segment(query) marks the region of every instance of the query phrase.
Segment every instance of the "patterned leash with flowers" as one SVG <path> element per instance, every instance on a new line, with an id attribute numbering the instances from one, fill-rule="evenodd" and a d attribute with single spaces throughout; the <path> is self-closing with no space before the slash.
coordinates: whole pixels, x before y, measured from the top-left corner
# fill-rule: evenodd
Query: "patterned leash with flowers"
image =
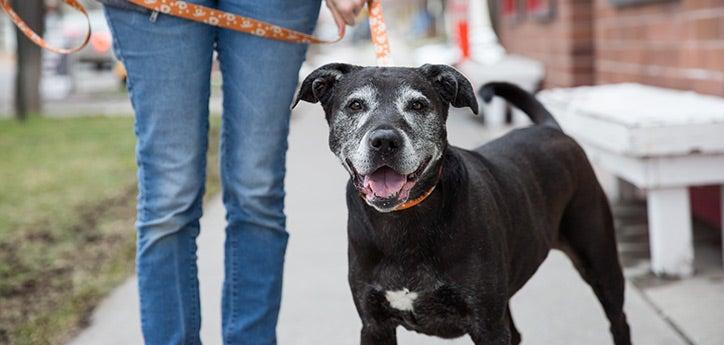
<path id="1" fill-rule="evenodd" d="M 89 42 L 91 35 L 90 19 L 86 10 L 77 0 L 63 0 L 65 3 L 79 11 L 86 17 L 87 23 L 87 33 L 82 43 L 74 48 L 59 48 L 51 46 L 39 35 L 30 28 L 11 7 L 9 0 L 0 0 L 0 6 L 8 15 L 13 23 L 34 43 L 41 47 L 54 52 L 62 54 L 69 54 L 83 49 Z"/>
<path id="2" fill-rule="evenodd" d="M 128 0 L 129 2 L 150 10 L 206 24 L 274 40 L 296 43 L 311 44 L 325 44 L 337 42 L 343 38 L 345 33 L 344 25 L 339 28 L 339 37 L 334 40 L 325 40 L 300 32 L 268 23 L 263 21 L 226 12 L 180 0 Z M 383 66 L 391 64 L 389 43 L 380 0 L 369 0 L 368 5 L 371 36 L 378 64 Z M 55 53 L 68 54 L 81 50 L 88 42 L 90 38 L 90 22 L 85 8 L 76 0 L 62 0 L 67 4 L 83 13 L 88 21 L 88 31 L 82 44 L 74 48 L 68 49 L 52 47 L 37 34 L 13 11 L 8 0 L 0 0 L 0 5 L 10 18 L 27 37 L 36 44 Z"/>
<path id="3" fill-rule="evenodd" d="M 370 0 L 368 3 L 369 19 L 371 38 L 374 47 L 378 66 L 388 66 L 392 64 L 391 52 L 381 2 L 380 0 Z"/>

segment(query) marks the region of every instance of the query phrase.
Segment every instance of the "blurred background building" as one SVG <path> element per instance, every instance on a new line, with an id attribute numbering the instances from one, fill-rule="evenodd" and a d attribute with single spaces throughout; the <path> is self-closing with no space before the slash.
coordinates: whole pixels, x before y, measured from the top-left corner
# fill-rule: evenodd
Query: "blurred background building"
<path id="1" fill-rule="evenodd" d="M 545 87 L 572 86 L 624 82 L 634 82 L 675 89 L 690 90 L 724 97 L 724 2 L 720 0 L 595 0 L 588 1 L 571 0 L 498 0 L 498 21 L 497 30 L 508 52 L 529 56 L 543 62 L 546 67 Z"/>

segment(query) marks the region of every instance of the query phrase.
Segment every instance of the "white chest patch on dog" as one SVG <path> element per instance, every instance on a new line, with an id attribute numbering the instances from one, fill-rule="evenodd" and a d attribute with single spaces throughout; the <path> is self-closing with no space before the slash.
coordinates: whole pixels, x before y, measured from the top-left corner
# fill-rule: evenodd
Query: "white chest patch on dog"
<path id="1" fill-rule="evenodd" d="M 418 296 L 417 292 L 411 292 L 407 288 L 397 291 L 386 291 L 385 296 L 391 307 L 403 311 L 413 311 L 413 305 Z"/>

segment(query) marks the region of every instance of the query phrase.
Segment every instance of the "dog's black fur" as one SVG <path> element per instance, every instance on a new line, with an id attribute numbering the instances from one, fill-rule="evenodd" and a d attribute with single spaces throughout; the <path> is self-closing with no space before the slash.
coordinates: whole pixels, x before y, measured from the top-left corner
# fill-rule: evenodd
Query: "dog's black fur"
<path id="1" fill-rule="evenodd" d="M 630 344 L 629 329 L 623 309 L 624 280 L 618 259 L 612 217 L 607 200 L 582 149 L 573 139 L 563 133 L 551 114 L 531 95 L 509 83 L 491 83 L 480 89 L 481 96 L 488 101 L 494 95 L 501 96 L 527 113 L 536 125 L 516 130 L 473 151 L 447 145 L 445 126 L 448 105 L 467 106 L 477 112 L 477 102 L 469 82 L 451 67 L 436 65 L 417 68 L 369 68 L 334 63 L 314 71 L 303 83 L 297 100 L 321 101 L 330 124 L 330 146 L 353 176 L 347 188 L 349 252 L 349 281 L 356 306 L 362 320 L 361 345 L 396 345 L 396 327 L 400 325 L 421 333 L 447 338 L 469 335 L 476 344 L 519 344 L 521 337 L 514 324 L 508 305 L 509 300 L 536 271 L 552 248 L 561 249 L 570 257 L 586 282 L 592 287 L 610 322 L 610 330 L 616 345 Z M 357 163 L 349 161 L 339 140 L 347 140 L 358 146 L 359 137 L 338 134 L 351 122 L 343 107 L 346 94 L 366 84 L 378 90 L 376 111 L 364 116 L 375 125 L 358 124 L 355 131 L 372 131 L 381 124 L 413 136 L 421 136 L 392 114 L 399 108 L 385 107 L 400 84 L 414 86 L 430 103 L 424 116 L 437 117 L 438 127 L 424 133 L 443 153 L 424 170 L 408 199 L 416 198 L 434 185 L 434 191 L 425 201 L 409 209 L 394 212 L 392 207 L 406 200 L 361 198 Z M 387 157 L 372 165 L 395 167 L 395 158 Z M 442 175 L 436 175 L 441 165 Z"/>

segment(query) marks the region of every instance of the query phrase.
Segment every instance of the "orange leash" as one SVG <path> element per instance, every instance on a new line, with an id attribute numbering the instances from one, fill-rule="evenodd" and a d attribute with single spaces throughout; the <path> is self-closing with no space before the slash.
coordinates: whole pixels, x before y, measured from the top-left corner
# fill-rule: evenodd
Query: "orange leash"
<path id="1" fill-rule="evenodd" d="M 366 4 L 369 11 L 370 19 L 369 17 L 370 25 L 370 37 L 372 37 L 372 43 L 375 47 L 375 56 L 377 56 L 377 65 L 382 66 L 388 66 L 392 64 L 392 56 L 390 52 L 390 42 L 387 38 L 387 27 L 385 24 L 385 17 L 382 11 L 382 2 L 379 0 L 371 0 Z"/>
<path id="2" fill-rule="evenodd" d="M 323 40 L 308 34 L 289 29 L 251 18 L 179 0 L 127 0 L 131 3 L 149 10 L 235 31 L 270 39 L 294 43 L 315 44 L 326 44 L 338 42 L 344 37 L 344 26 L 340 27 L 338 38 L 333 40 Z M 380 0 L 368 0 L 371 35 L 377 59 L 379 65 L 390 65 L 390 49 Z M 48 45 L 39 35 L 32 31 L 24 21 L 13 11 L 8 0 L 0 0 L 0 5 L 18 27 L 31 41 L 44 48 L 57 53 L 66 54 L 75 52 L 83 48 L 88 42 L 90 38 L 90 22 L 85 8 L 75 0 L 62 0 L 67 4 L 82 12 L 88 21 L 88 31 L 82 44 L 77 47 L 70 49 L 56 48 Z"/>
<path id="3" fill-rule="evenodd" d="M 265 38 L 270 39 L 294 43 L 304 43 L 319 44 L 334 43 L 343 38 L 344 34 L 343 28 L 340 29 L 340 34 L 338 38 L 334 40 L 323 40 L 307 34 L 278 26 L 259 20 L 230 13 L 180 0 L 129 0 L 127 1 L 141 7 L 164 14 L 178 17 L 193 21 L 202 23 Z"/>
<path id="4" fill-rule="evenodd" d="M 87 31 L 83 43 L 76 47 L 68 49 L 64 48 L 59 48 L 51 46 L 39 35 L 32 30 L 17 14 L 10 5 L 9 0 L 0 0 L 0 6 L 9 16 L 12 22 L 18 27 L 21 32 L 37 45 L 51 51 L 62 54 L 69 54 L 83 49 L 89 42 L 91 35 L 90 19 L 86 10 L 77 0 L 63 0 L 65 3 L 79 11 L 86 17 L 87 23 Z"/>
<path id="5" fill-rule="evenodd" d="M 378 65 L 383 66 L 388 66 L 392 64 L 391 52 L 382 7 L 381 0 L 370 0 L 368 4 L 371 39 L 374 46 Z"/>
<path id="6" fill-rule="evenodd" d="M 344 25 L 340 28 L 338 38 L 333 40 L 323 40 L 308 34 L 281 27 L 259 20 L 179 0 L 128 0 L 129 2 L 153 11 L 187 19 L 193 21 L 270 39 L 296 43 L 323 44 L 336 43 L 344 37 Z M 390 65 L 390 51 L 386 28 L 382 10 L 381 0 L 369 0 L 368 4 L 371 35 L 379 65 Z"/>

